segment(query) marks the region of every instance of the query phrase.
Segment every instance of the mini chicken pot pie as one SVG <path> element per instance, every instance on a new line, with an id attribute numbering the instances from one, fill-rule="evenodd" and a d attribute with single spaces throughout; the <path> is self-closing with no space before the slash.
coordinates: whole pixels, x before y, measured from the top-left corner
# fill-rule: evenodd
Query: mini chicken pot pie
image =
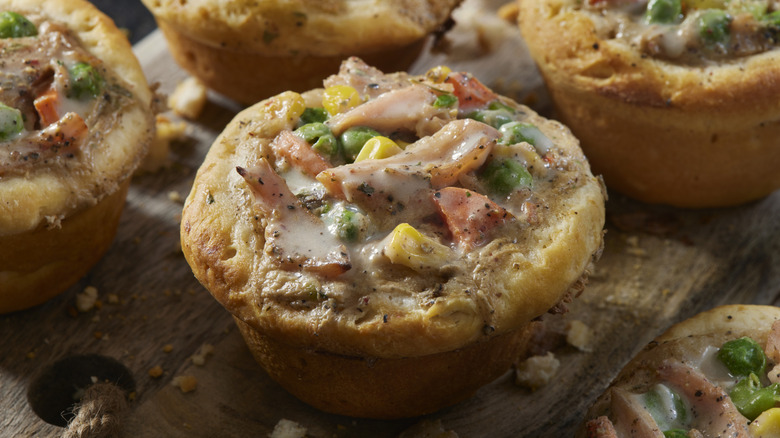
<path id="1" fill-rule="evenodd" d="M 780 99 L 780 51 L 777 46 L 780 30 L 780 12 L 775 1 L 703 0 L 690 1 L 670 0 L 635 1 L 623 0 L 519 0 L 519 27 L 545 80 L 559 116 L 579 139 L 595 171 L 603 174 L 608 187 L 643 201 L 686 207 L 705 207 L 734 205 L 763 197 L 780 186 L 780 174 L 774 165 L 780 158 Z"/>
<path id="2" fill-rule="evenodd" d="M 650 437 L 693 437 L 697 436 L 770 437 L 780 434 L 780 365 L 780 308 L 772 306 L 742 305 L 726 305 L 704 312 L 674 326 L 653 341 L 626 365 L 609 388 L 597 401 L 587 415 L 588 421 L 579 436 L 620 438 L 637 436 Z"/>
<path id="3" fill-rule="evenodd" d="M 0 55 L 3 65 L 0 77 L 0 312 L 19 310 L 41 303 L 65 290 L 87 272 L 109 247 L 114 237 L 132 172 L 144 155 L 153 130 L 150 108 L 151 93 L 128 41 L 111 20 L 86 1 L 0 0 Z"/>
<path id="4" fill-rule="evenodd" d="M 142 0 L 155 17 L 176 62 L 211 88 L 241 103 L 250 104 L 287 90 L 302 91 L 321 86 L 322 80 L 337 70 L 344 57 L 356 55 L 381 68 L 396 70 L 406 69 L 414 61 L 424 45 L 425 37 L 444 26 L 453 10 L 462 0 L 422 0 L 394 2 L 383 0 L 362 1 L 346 0 L 249 1 L 237 0 L 222 1 L 208 0 Z"/>
<path id="5" fill-rule="evenodd" d="M 551 310 L 556 311 L 571 294 L 581 290 L 588 265 L 600 254 L 604 221 L 604 191 L 567 128 L 493 92 L 470 75 L 437 68 L 422 76 L 384 73 L 352 57 L 321 88 L 302 94 L 286 92 L 262 101 L 238 114 L 212 145 L 184 205 L 181 229 L 182 249 L 197 278 L 234 317 L 253 354 L 270 375 L 297 397 L 323 410 L 352 416 L 390 418 L 420 415 L 460 401 L 510 368 L 523 344 L 531 321 Z"/>

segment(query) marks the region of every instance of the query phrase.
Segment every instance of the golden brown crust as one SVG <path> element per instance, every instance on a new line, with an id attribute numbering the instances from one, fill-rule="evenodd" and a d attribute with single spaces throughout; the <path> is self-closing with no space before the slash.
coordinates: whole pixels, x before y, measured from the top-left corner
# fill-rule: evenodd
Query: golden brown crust
<path id="1" fill-rule="evenodd" d="M 271 376 L 301 399 L 325 411 L 361 417 L 393 418 L 424 414 L 457 402 L 504 372 L 526 345 L 534 321 L 580 288 L 588 266 L 600 253 L 604 220 L 604 192 L 599 180 L 590 173 L 588 165 L 569 129 L 505 98 L 490 97 L 511 109 L 513 117 L 542 131 L 538 149 L 525 140 L 498 146 L 499 131 L 474 120 L 456 119 L 458 108 L 435 113 L 450 118 L 428 131 L 411 134 L 420 140 L 406 148 L 412 160 L 394 169 L 389 161 L 373 160 L 342 166 L 330 162 L 315 176 L 299 175 L 275 143 L 295 128 L 307 102 L 316 107 L 324 94 L 320 89 L 302 96 L 289 91 L 257 103 L 238 114 L 211 146 L 183 208 L 181 227 L 182 250 L 196 277 L 234 317 L 252 351 Z M 288 198 L 270 208 L 252 189 L 296 184 L 304 192 L 324 193 L 321 201 L 337 212 L 347 202 L 334 195 L 320 177 L 365 165 L 372 170 L 355 181 L 369 187 L 401 168 L 441 169 L 443 175 L 451 162 L 443 155 L 472 157 L 457 129 L 475 131 L 473 149 L 486 154 L 494 150 L 497 163 L 504 156 L 521 157 L 534 174 L 532 185 L 492 201 L 478 190 L 452 187 L 478 175 L 475 168 L 463 172 L 461 182 L 450 182 L 440 191 L 455 190 L 467 198 L 477 195 L 477 203 L 504 202 L 514 215 L 481 244 L 457 249 L 446 228 L 426 210 L 436 195 L 423 191 L 376 192 L 380 207 L 371 211 L 365 203 L 366 239 L 338 241 L 327 229 L 297 241 L 306 257 L 295 266 L 276 255 L 287 250 L 272 243 L 288 230 L 276 227 L 282 214 L 307 210 Z M 424 119 L 417 111 L 441 111 L 432 102 L 412 104 L 395 96 L 432 92 L 407 74 L 382 75 L 353 57 L 327 83 L 362 80 L 375 86 L 366 88 L 399 87 L 373 95 L 357 113 L 386 104 L 393 109 L 375 116 L 389 123 L 388 132 L 408 124 L 392 116 L 399 107 L 416 126 Z M 408 222 L 408 227 L 429 227 L 430 241 L 450 255 L 430 270 L 389 258 L 386 239 L 397 225 Z M 305 267 L 317 256 L 309 256 L 316 243 L 332 238 L 350 266 L 334 275 L 322 275 Z M 431 184 L 417 174 L 398 173 L 393 185 Z M 246 169 L 269 168 L 262 177 L 245 180 Z M 443 145 L 459 145 L 458 152 L 430 153 Z M 310 226 L 324 225 L 327 217 L 304 211 L 314 218 Z M 387 214 L 386 202 L 401 206 L 399 216 Z M 425 198 L 419 203 L 405 204 L 409 193 Z M 274 189 L 272 199 L 281 199 L 283 191 Z M 337 123 L 343 113 L 332 116 L 327 122 Z M 428 86 L 453 86 L 443 82 Z"/>
<path id="2" fill-rule="evenodd" d="M 45 302 L 64 291 L 86 274 L 111 246 L 119 223 L 130 181 L 128 178 L 116 191 L 99 201 L 95 206 L 74 215 L 61 222 L 61 226 L 50 229 L 43 223 L 36 229 L 19 234 L 0 236 L 0 267 L 0 314 L 26 309 Z"/>
<path id="3" fill-rule="evenodd" d="M 319 56 L 341 56 L 374 52 L 411 44 L 431 33 L 445 21 L 460 0 L 405 0 L 401 1 L 299 0 L 282 2 L 266 0 L 255 1 L 235 0 L 191 0 L 185 3 L 177 0 L 142 0 L 159 21 L 192 39 L 215 47 L 270 56 L 310 55 Z"/>
<path id="4" fill-rule="evenodd" d="M 559 115 L 578 137 L 596 172 L 602 173 L 608 186 L 643 201 L 689 207 L 734 205 L 764 196 L 780 186 L 780 176 L 770 164 L 780 158 L 775 139 L 780 132 L 780 103 L 774 98 L 780 91 L 779 71 L 780 50 L 775 49 L 759 54 L 701 66 L 688 66 L 641 54 L 622 39 L 616 38 L 592 22 L 590 15 L 577 11 L 568 0 L 520 1 L 519 26 L 547 84 Z"/>
<path id="5" fill-rule="evenodd" d="M 346 56 L 360 56 L 374 65 L 391 70 L 406 70 L 417 57 L 426 37 L 443 24 L 461 0 L 405 0 L 401 2 L 332 0 L 326 1 L 299 0 L 290 2 L 229 0 L 196 0 L 185 3 L 168 0 L 144 0 L 163 31 L 176 62 L 213 89 L 241 103 L 250 104 L 286 90 L 303 91 L 319 86 L 325 77 L 335 71 Z"/>
<path id="6" fill-rule="evenodd" d="M 275 56 L 240 50 L 228 50 L 204 43 L 187 35 L 170 26 L 165 21 L 159 21 L 159 27 L 164 34 L 171 53 L 177 64 L 199 79 L 210 88 L 241 103 L 252 104 L 270 96 L 289 90 L 300 92 L 320 86 L 325 78 L 337 70 L 343 59 L 343 55 L 325 56 Z M 366 61 L 382 69 L 405 69 L 414 62 L 424 45 L 424 38 L 405 45 L 360 54 Z"/>
<path id="7" fill-rule="evenodd" d="M 259 333 L 240 320 L 235 320 L 252 354 L 273 379 L 298 398 L 323 411 L 356 417 L 391 419 L 423 415 L 457 403 L 472 395 L 477 389 L 504 374 L 527 346 L 531 327 L 510 332 L 457 350 L 416 357 L 388 359 L 339 355 L 289 344 Z"/>
<path id="8" fill-rule="evenodd" d="M 63 166 L 57 164 L 34 166 L 28 171 L 6 174 L 0 178 L 0 238 L 4 242 L 0 251 L 0 285 L 0 312 L 19 309 L 40 303 L 66 289 L 89 269 L 109 247 L 114 235 L 132 173 L 144 157 L 154 129 L 151 105 L 152 95 L 140 66 L 126 37 L 111 20 L 85 0 L 2 0 L 0 9 L 18 12 L 36 23 L 51 22 L 64 25 L 87 52 L 98 59 L 121 91 L 121 104 L 117 103 L 118 111 L 108 108 L 95 117 L 111 119 L 89 134 L 89 152 L 78 154 Z"/>

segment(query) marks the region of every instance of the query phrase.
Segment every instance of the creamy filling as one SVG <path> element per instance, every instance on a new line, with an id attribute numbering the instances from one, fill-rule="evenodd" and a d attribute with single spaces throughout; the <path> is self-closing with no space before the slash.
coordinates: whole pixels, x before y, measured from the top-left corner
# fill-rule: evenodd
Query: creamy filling
<path id="1" fill-rule="evenodd" d="M 589 14 L 596 27 L 598 34 L 603 38 L 621 40 L 649 56 L 666 59 L 685 64 L 698 64 L 759 53 L 774 49 L 780 39 L 780 9 L 775 1 L 764 0 L 746 1 L 707 1 L 699 0 L 682 3 L 678 0 L 625 1 L 617 0 L 586 0 L 584 4 L 572 2 L 570 6 Z M 674 6 L 678 9 L 679 13 L 672 13 Z M 665 8 L 659 8 L 658 4 L 663 4 Z"/>

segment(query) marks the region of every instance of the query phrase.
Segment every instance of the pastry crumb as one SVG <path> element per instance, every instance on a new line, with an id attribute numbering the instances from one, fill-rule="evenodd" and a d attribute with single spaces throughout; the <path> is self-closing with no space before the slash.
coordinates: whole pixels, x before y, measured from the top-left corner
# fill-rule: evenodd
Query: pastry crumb
<path id="1" fill-rule="evenodd" d="M 148 375 L 153 378 L 158 378 L 162 376 L 163 374 L 163 370 L 161 366 L 157 365 L 148 370 Z"/>
<path id="2" fill-rule="evenodd" d="M 200 348 L 196 353 L 191 356 L 191 360 L 193 364 L 199 366 L 204 366 L 207 356 L 213 354 L 215 348 L 210 344 L 203 344 Z"/>
<path id="3" fill-rule="evenodd" d="M 560 365 L 560 361 L 556 358 L 552 352 L 548 352 L 543 356 L 534 356 L 527 359 L 518 365 L 516 369 L 515 381 L 518 385 L 527 387 L 534 390 L 544 386 L 550 381 L 557 371 Z"/>
<path id="4" fill-rule="evenodd" d="M 171 344 L 166 344 L 162 349 L 164 353 L 169 353 L 173 351 L 173 345 Z"/>
<path id="5" fill-rule="evenodd" d="M 173 202 L 180 203 L 182 203 L 183 199 L 180 193 L 179 192 L 174 190 L 175 191 L 169 191 L 168 194 L 168 199 Z"/>
<path id="6" fill-rule="evenodd" d="M 567 343 L 581 351 L 586 352 L 591 352 L 592 348 L 593 330 L 580 320 L 573 320 L 568 324 L 568 328 L 566 338 Z"/>
<path id="7" fill-rule="evenodd" d="M 77 310 L 82 313 L 86 313 L 87 312 L 94 308 L 97 301 L 98 294 L 98 290 L 93 286 L 87 286 L 81 293 L 77 293 L 75 299 L 75 305 Z"/>
<path id="8" fill-rule="evenodd" d="M 175 89 L 168 99 L 168 105 L 176 115 L 192 120 L 197 119 L 202 112 L 207 100 L 207 87 L 195 77 L 189 77 L 178 83 Z"/>
<path id="9" fill-rule="evenodd" d="M 172 379 L 171 384 L 178 387 L 183 393 L 187 393 L 191 392 L 195 390 L 197 386 L 197 380 L 194 376 L 188 375 L 180 375 L 182 376 L 177 376 Z"/>
<path id="10" fill-rule="evenodd" d="M 275 426 L 273 430 L 269 435 L 269 438 L 304 438 L 307 433 L 307 428 L 294 421 L 286 419 L 281 419 Z"/>

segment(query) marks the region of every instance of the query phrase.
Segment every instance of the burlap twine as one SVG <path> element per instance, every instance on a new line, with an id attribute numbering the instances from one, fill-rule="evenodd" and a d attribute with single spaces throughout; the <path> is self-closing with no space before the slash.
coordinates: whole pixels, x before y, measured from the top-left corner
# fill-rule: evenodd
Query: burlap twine
<path id="1" fill-rule="evenodd" d="M 121 428 L 121 419 L 127 407 L 127 402 L 125 398 L 125 391 L 118 386 L 110 383 L 96 383 L 85 390 L 82 400 L 75 408 L 76 415 L 68 425 L 63 433 L 62 438 L 111 438 L 119 436 Z"/>

